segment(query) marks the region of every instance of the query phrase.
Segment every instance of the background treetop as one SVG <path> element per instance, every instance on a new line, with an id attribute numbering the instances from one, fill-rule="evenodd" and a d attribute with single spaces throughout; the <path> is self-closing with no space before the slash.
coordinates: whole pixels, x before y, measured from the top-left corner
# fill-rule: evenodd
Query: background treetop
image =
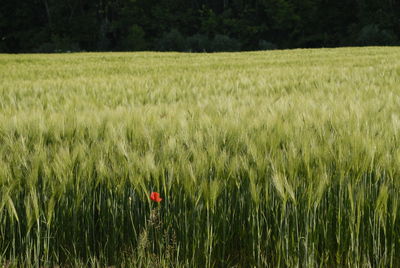
<path id="1" fill-rule="evenodd" d="M 339 0 L 252 0 L 248 1 L 240 0 L 87 0 L 33 0 L 29 1 L 17 0 L 2 0 L 0 12 L 0 52 L 55 52 L 78 51 L 131 51 L 146 50 L 208 52 L 217 51 L 263 50 L 281 48 L 329 47 L 363 45 L 398 45 L 400 37 L 400 2 L 391 0 L 359 0 L 355 1 Z"/>

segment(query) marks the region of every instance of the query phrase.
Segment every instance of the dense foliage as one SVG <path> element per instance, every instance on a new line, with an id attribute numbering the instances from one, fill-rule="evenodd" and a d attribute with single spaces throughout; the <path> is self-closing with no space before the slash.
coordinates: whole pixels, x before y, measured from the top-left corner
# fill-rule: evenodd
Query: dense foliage
<path id="1" fill-rule="evenodd" d="M 191 51 L 227 51 L 306 47 L 323 47 L 361 45 L 391 45 L 398 44 L 400 35 L 400 2 L 393 0 L 359 0 L 355 1 L 341 0 L 254 0 L 250 1 L 238 0 L 90 0 L 83 1 L 78 0 L 2 0 L 0 11 L 0 52 L 24 52 L 103 51 L 160 50 Z"/>
<path id="2" fill-rule="evenodd" d="M 84 53 L 41 55 L 0 55 L 0 230 L 0 266 L 13 267 L 77 267 L 106 267 L 110 266 L 145 267 L 400 267 L 400 80 L 400 48 L 343 48 L 332 49 L 203 54 L 185 53 Z"/>

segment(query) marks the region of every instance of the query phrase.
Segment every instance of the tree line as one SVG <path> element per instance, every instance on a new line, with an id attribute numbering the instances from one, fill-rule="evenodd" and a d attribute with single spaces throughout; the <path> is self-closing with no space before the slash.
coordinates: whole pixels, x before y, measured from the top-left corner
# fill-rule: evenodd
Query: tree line
<path id="1" fill-rule="evenodd" d="M 16 53 L 21 52 L 107 51 L 137 51 L 141 50 L 210 52 L 221 51 L 262 50 L 280 48 L 302 48 L 373 45 L 398 45 L 400 38 L 400 1 L 394 0 L 208 0 L 0 0 L 0 52 Z"/>

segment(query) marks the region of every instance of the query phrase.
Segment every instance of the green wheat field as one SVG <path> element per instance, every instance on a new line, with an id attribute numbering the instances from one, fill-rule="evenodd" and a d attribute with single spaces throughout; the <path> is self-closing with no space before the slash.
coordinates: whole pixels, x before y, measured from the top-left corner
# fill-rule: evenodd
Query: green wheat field
<path id="1" fill-rule="evenodd" d="M 92 53 L 17 55 L 0 54 L 0 266 L 13 267 L 363 267 L 400 267 L 400 47 L 349 48 L 205 54 L 175 53 Z M 157 204 L 149 198 L 151 192 L 158 192 L 163 200 Z"/>

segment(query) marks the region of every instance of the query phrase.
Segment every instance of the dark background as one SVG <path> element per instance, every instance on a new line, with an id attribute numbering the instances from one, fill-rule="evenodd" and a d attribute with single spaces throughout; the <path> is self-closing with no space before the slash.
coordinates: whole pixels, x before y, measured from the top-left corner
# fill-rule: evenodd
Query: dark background
<path id="1" fill-rule="evenodd" d="M 394 0 L 173 0 L 0 0 L 0 52 L 57 52 L 80 51 L 130 51 L 141 50 L 209 52 L 220 51 L 263 50 L 281 48 L 302 48 L 377 45 L 398 45 L 400 38 L 400 0 Z"/>

